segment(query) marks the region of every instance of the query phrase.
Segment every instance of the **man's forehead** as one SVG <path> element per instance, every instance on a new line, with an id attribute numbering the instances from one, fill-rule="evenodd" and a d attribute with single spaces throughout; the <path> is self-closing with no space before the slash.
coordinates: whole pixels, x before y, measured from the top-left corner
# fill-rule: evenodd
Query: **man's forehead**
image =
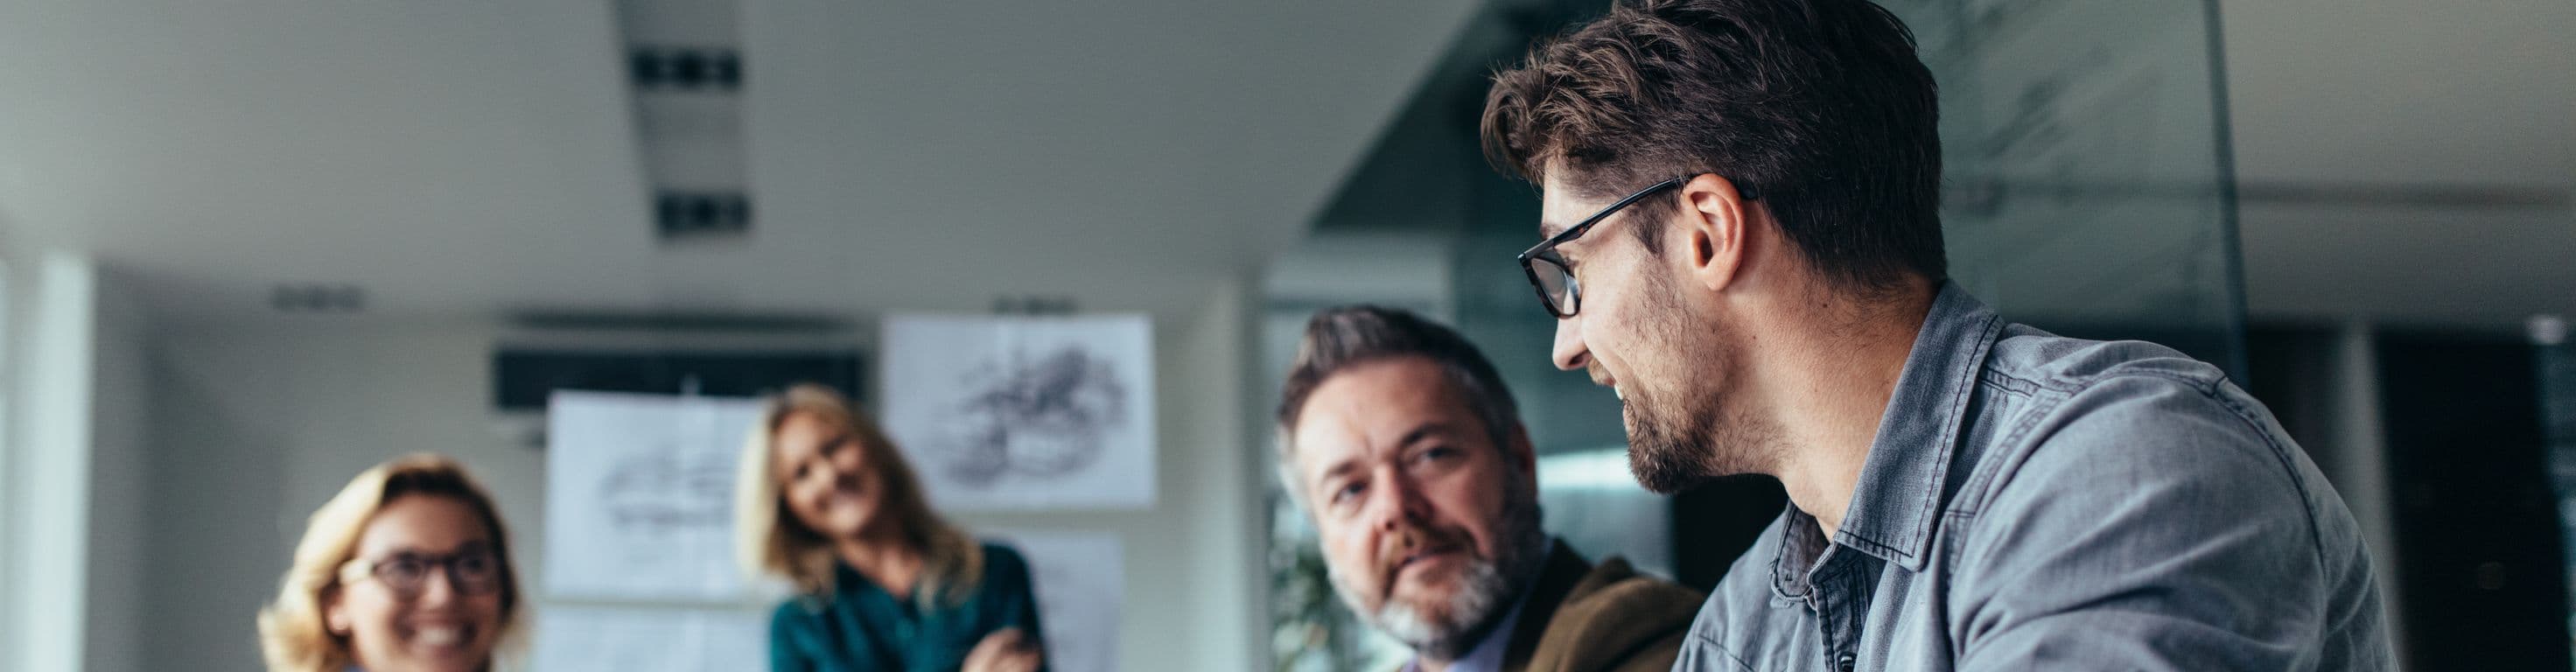
<path id="1" fill-rule="evenodd" d="M 1328 378 L 1307 401 L 1294 428 L 1295 456 L 1307 476 L 1319 476 L 1341 463 L 1381 455 L 1423 438 L 1449 434 L 1474 413 L 1461 405 L 1468 402 L 1451 381 L 1427 360 L 1404 358 L 1359 365 Z"/>
<path id="2" fill-rule="evenodd" d="M 1337 408 L 1324 408 L 1311 405 L 1298 421 L 1294 435 L 1300 457 L 1320 467 L 1328 467 L 1339 461 L 1366 456 L 1393 448 L 1402 429 L 1389 425 L 1414 418 L 1393 418 L 1397 411 L 1382 405 L 1344 404 Z"/>

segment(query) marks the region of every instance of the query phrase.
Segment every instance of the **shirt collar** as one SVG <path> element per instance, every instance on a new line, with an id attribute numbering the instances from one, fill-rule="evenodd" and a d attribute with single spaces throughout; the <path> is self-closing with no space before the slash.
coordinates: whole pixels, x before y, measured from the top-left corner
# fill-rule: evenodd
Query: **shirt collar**
<path id="1" fill-rule="evenodd" d="M 1995 312 L 1951 282 L 1944 282 L 1919 331 L 1870 447 L 1843 522 L 1833 539 L 1838 544 L 1920 572 L 1926 563 L 1945 481 L 1979 374 L 2004 325 Z"/>
<path id="2" fill-rule="evenodd" d="M 1811 584 L 1810 574 L 1822 565 L 1820 561 L 1830 545 L 1822 538 L 1817 521 L 1799 509 L 1793 501 L 1786 505 L 1779 524 L 1781 539 L 1776 555 L 1772 558 L 1773 590 L 1778 597 L 1790 599 L 1803 599 L 1808 594 Z"/>

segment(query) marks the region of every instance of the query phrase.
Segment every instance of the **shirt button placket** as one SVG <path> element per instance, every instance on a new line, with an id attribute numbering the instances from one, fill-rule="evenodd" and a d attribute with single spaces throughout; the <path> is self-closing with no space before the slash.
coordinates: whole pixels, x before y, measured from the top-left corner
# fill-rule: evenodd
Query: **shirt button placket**
<path id="1" fill-rule="evenodd" d="M 1848 651 L 1857 644 L 1859 615 L 1848 600 L 1855 595 L 1845 592 L 1856 587 L 1847 585 L 1842 579 L 1842 571 L 1838 568 L 1819 572 L 1815 578 L 1809 598 L 1809 606 L 1817 614 L 1824 637 L 1822 643 L 1826 652 L 1831 655 L 1835 672 L 1854 672 L 1857 657 Z"/>

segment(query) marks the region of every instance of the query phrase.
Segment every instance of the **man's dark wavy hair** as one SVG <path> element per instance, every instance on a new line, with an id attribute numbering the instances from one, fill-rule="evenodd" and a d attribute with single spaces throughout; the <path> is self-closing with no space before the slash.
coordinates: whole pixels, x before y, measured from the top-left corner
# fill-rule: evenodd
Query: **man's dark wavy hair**
<path id="1" fill-rule="evenodd" d="M 1794 247 L 1822 272 L 1847 288 L 1881 290 L 1900 286 L 1909 272 L 1938 282 L 1947 276 L 1938 204 L 1941 166 L 1935 82 L 1916 54 L 1914 37 L 1898 18 L 1864 0 L 1621 0 L 1605 16 L 1534 46 L 1525 63 L 1495 74 L 1481 123 L 1483 150 L 1498 169 L 1537 184 L 1553 177 L 1585 199 L 1610 199 L 1666 178 L 1715 172 L 1757 195 Z M 1639 221 L 1659 221 L 1678 207 L 1676 198 L 1640 202 L 1649 214 Z M 1632 226 L 1651 253 L 1660 253 L 1655 226 Z"/>

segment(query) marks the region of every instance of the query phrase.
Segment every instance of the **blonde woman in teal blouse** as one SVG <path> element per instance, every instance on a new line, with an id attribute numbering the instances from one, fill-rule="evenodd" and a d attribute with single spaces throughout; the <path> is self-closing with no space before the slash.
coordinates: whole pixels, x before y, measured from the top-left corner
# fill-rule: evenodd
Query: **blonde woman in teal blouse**
<path id="1" fill-rule="evenodd" d="M 1035 597 L 1025 561 L 1009 547 L 979 543 L 929 510 L 913 472 L 883 432 L 837 391 L 818 385 L 799 385 L 774 398 L 744 447 L 737 491 L 738 554 L 746 567 L 792 582 L 799 594 L 774 610 L 770 630 L 771 668 L 777 672 L 1032 672 L 1046 669 Z"/>

